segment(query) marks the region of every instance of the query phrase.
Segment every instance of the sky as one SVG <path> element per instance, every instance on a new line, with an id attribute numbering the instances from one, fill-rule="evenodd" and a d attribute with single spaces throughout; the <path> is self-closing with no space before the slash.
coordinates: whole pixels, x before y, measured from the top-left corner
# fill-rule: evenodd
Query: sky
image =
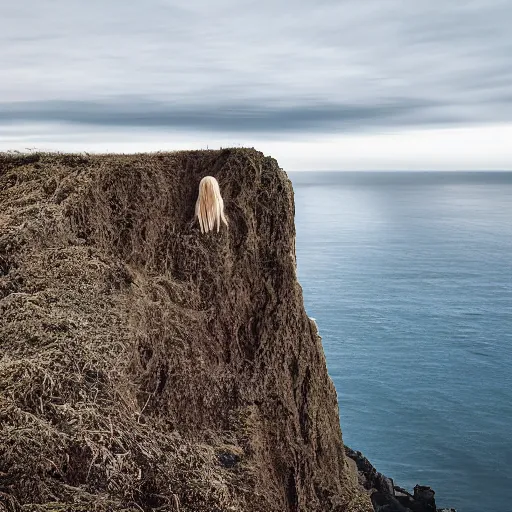
<path id="1" fill-rule="evenodd" d="M 340 0 L 293 1 L 265 0 L 191 0 L 179 2 L 169 0 L 23 0 L 0 5 L 0 150 L 47 149 L 65 151 L 130 152 L 237 146 L 251 146 L 275 157 L 286 170 L 372 169 L 512 169 L 512 2 L 508 0 Z"/>

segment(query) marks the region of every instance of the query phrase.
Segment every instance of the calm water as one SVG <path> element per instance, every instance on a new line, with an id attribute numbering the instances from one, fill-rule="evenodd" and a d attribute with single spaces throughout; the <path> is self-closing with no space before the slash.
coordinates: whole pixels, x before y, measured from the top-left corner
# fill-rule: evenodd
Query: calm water
<path id="1" fill-rule="evenodd" d="M 395 479 L 396 484 L 412 489 L 417 482 L 434 487 L 438 506 L 455 506 L 459 512 L 512 512 L 512 299 L 512 173 L 324 173 L 290 174 L 295 188 L 298 268 L 308 314 L 317 320 L 325 348 L 329 370 L 338 391 L 344 441 L 353 448 L 361 450 L 381 472 Z"/>

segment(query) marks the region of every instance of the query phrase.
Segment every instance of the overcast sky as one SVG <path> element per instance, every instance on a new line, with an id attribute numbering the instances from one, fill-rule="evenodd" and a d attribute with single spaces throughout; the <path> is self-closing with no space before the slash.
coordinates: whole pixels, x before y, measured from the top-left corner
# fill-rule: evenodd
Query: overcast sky
<path id="1" fill-rule="evenodd" d="M 512 168 L 512 2 L 508 0 L 346 0 L 289 1 L 267 0 L 191 0 L 179 2 L 168 0 L 21 0 L 0 6 L 0 149 L 36 148 L 69 150 L 132 151 L 237 145 L 251 145 L 273 155 L 289 170 L 309 169 L 420 168 Z"/>

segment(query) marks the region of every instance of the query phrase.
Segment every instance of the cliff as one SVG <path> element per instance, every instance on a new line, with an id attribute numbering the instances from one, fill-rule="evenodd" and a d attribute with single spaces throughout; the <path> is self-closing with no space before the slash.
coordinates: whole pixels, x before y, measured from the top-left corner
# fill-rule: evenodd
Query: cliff
<path id="1" fill-rule="evenodd" d="M 336 394 L 326 369 L 322 345 L 315 326 L 305 313 L 301 289 L 296 277 L 293 189 L 286 175 L 273 160 L 250 149 L 130 155 L 0 155 L 0 510 L 130 510 L 287 512 L 372 511 L 371 501 L 358 485 L 357 469 L 346 459 L 339 423 Z M 219 179 L 230 229 L 204 236 L 192 221 L 199 180 L 210 173 Z"/>

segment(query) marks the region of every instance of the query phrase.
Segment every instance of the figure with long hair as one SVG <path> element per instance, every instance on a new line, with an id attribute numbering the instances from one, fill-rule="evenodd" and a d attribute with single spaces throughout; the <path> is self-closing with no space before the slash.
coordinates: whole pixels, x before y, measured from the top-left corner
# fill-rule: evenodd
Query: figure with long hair
<path id="1" fill-rule="evenodd" d="M 217 227 L 217 232 L 219 232 L 221 220 L 227 227 L 228 223 L 224 214 L 224 202 L 221 195 L 219 184 L 215 178 L 211 176 L 206 176 L 201 181 L 199 185 L 199 192 L 195 207 L 195 215 L 199 222 L 201 233 L 207 233 L 214 230 L 215 226 Z"/>

